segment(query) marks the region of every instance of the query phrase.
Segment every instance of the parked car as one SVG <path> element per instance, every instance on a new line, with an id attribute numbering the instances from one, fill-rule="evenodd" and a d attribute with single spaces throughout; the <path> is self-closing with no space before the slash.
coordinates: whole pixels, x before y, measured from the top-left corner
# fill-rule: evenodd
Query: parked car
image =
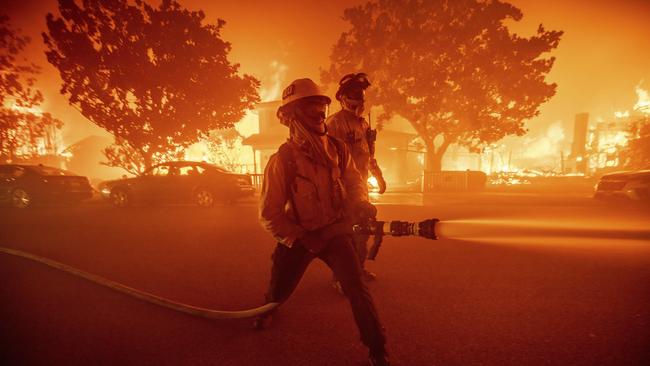
<path id="1" fill-rule="evenodd" d="M 87 178 L 62 169 L 41 165 L 4 164 L 0 166 L 0 202 L 7 203 L 16 208 L 26 208 L 38 203 L 54 202 L 71 203 L 77 203 L 92 196 L 93 190 Z"/>
<path id="2" fill-rule="evenodd" d="M 646 200 L 650 200 L 650 170 L 641 170 L 639 171 L 630 171 L 611 173 L 602 176 L 596 186 L 594 197 L 598 199 L 615 198 L 625 198 L 637 201 Z"/>
<path id="3" fill-rule="evenodd" d="M 104 198 L 109 200 L 115 207 L 125 207 L 137 203 L 153 204 L 162 203 L 193 203 L 202 207 L 210 207 L 216 202 L 231 202 L 243 197 L 253 195 L 255 190 L 248 175 L 229 172 L 219 167 L 207 163 L 197 162 L 176 161 L 156 165 L 140 176 L 136 177 L 104 182 L 97 186 Z"/>

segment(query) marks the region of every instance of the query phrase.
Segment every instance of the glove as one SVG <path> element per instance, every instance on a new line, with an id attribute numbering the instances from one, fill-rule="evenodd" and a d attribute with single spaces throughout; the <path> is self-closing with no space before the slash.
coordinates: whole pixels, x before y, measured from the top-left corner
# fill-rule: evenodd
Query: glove
<path id="1" fill-rule="evenodd" d="M 386 190 L 386 183 L 383 177 L 384 176 L 378 175 L 374 177 L 376 178 L 378 183 L 379 189 L 378 193 L 381 194 L 383 194 Z"/>
<path id="2" fill-rule="evenodd" d="M 321 252 L 325 247 L 327 243 L 319 234 L 319 233 L 311 231 L 307 231 L 304 235 L 296 240 L 296 244 L 301 245 L 313 254 L 317 254 Z"/>

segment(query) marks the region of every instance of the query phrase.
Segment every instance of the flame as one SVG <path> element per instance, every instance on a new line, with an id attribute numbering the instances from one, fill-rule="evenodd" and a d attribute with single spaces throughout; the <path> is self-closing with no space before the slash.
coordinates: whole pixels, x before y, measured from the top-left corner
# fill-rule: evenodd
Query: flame
<path id="1" fill-rule="evenodd" d="M 276 100 L 280 98 L 280 95 L 286 75 L 288 70 L 288 66 L 274 59 L 269 65 L 272 71 L 270 79 L 271 86 L 268 88 L 262 88 L 260 93 L 260 97 L 263 102 Z"/>
<path id="2" fill-rule="evenodd" d="M 523 154 L 525 158 L 535 159 L 552 155 L 557 155 L 561 148 L 561 146 L 565 139 L 565 132 L 562 126 L 562 121 L 557 121 L 549 126 L 546 132 L 542 137 L 535 139 L 528 138 L 525 142 L 526 147 Z"/>
<path id="3" fill-rule="evenodd" d="M 38 116 L 42 116 L 43 114 L 43 110 L 38 106 L 28 107 L 20 106 L 20 105 L 16 103 L 16 101 L 11 99 L 7 99 L 4 104 L 6 108 L 8 108 L 16 111 L 22 113 L 28 114 L 32 114 Z"/>
<path id="4" fill-rule="evenodd" d="M 635 87 L 635 89 L 638 99 L 633 109 L 639 111 L 644 114 L 650 114 L 650 95 L 648 91 L 641 88 L 641 83 Z"/>
<path id="5" fill-rule="evenodd" d="M 42 136 L 35 137 L 35 145 L 31 147 L 26 145 L 18 147 L 16 151 L 16 155 L 28 155 L 35 151 L 36 155 L 42 156 L 51 155 L 57 155 L 66 158 L 70 158 L 73 156 L 72 152 L 68 151 L 64 142 L 61 130 L 54 127 L 55 126 L 51 126 L 44 131 Z M 29 107 L 22 106 L 17 103 L 15 99 L 11 98 L 4 101 L 4 107 L 26 115 L 28 114 L 43 118 L 44 112 L 40 105 L 37 105 Z M 22 127 L 26 127 L 28 126 L 22 123 Z"/>
<path id="6" fill-rule="evenodd" d="M 201 141 L 188 147 L 185 151 L 184 161 L 191 161 L 208 162 L 210 153 L 207 143 L 205 141 Z"/>
<path id="7" fill-rule="evenodd" d="M 609 153 L 613 153 L 620 147 L 627 145 L 628 141 L 628 133 L 624 131 L 618 131 L 613 134 L 608 134 L 602 137 L 599 142 L 601 149 Z"/>
<path id="8" fill-rule="evenodd" d="M 244 117 L 238 122 L 234 125 L 236 129 L 244 138 L 256 133 L 259 133 L 259 119 L 257 115 L 251 111 L 247 111 Z"/>
<path id="9" fill-rule="evenodd" d="M 626 118 L 630 116 L 630 115 L 629 111 L 625 110 L 627 111 L 616 111 L 614 114 L 616 119 L 617 118 Z"/>
<path id="10" fill-rule="evenodd" d="M 241 141 L 236 141 L 233 147 L 224 147 L 225 150 L 220 150 L 229 157 L 228 160 L 223 160 L 221 153 L 214 150 L 214 146 L 211 148 L 208 140 L 201 140 L 185 149 L 184 152 L 183 160 L 188 161 L 206 162 L 217 165 L 227 170 L 238 173 L 247 173 L 253 171 L 254 161 L 254 157 L 252 149 L 248 146 L 241 145 Z"/>
<path id="11" fill-rule="evenodd" d="M 367 180 L 368 184 L 374 189 L 378 189 L 379 187 L 378 181 L 377 180 L 374 176 L 370 176 Z"/>

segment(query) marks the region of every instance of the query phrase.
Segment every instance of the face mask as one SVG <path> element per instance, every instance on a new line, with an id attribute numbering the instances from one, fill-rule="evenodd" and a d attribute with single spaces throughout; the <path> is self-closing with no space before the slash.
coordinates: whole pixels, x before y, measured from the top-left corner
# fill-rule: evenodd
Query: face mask
<path id="1" fill-rule="evenodd" d="M 364 101 L 363 92 L 360 99 L 354 99 L 344 95 L 342 98 L 343 107 L 358 116 L 361 116 L 365 109 L 365 105 Z"/>
<path id="2" fill-rule="evenodd" d="M 322 134 L 326 132 L 324 123 L 327 116 L 328 109 L 328 105 L 320 102 L 307 102 L 300 105 L 296 108 L 296 116 L 301 123 L 311 130 L 317 133 Z"/>

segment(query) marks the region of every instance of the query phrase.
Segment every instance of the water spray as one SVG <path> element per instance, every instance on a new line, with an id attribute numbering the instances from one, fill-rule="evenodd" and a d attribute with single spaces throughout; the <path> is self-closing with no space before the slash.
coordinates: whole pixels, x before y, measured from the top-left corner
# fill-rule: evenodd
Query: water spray
<path id="1" fill-rule="evenodd" d="M 551 221 L 542 219 L 536 220 L 504 219 L 461 219 L 457 220 L 447 220 L 439 224 L 436 230 L 438 235 L 444 238 L 459 240 L 486 240 L 507 237 L 529 237 L 599 239 L 646 240 L 650 239 L 650 232 L 645 226 L 620 228 L 607 227 L 607 222 L 598 223 L 592 222 L 582 224 L 574 221 Z"/>

